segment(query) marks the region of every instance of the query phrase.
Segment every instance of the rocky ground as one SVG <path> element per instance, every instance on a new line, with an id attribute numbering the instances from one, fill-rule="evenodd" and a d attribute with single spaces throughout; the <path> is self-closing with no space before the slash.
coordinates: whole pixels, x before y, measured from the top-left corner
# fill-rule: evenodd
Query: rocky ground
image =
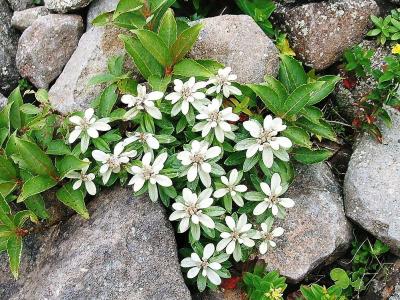
<path id="1" fill-rule="evenodd" d="M 173 231 L 162 207 L 144 199 L 134 199 L 128 189 L 117 188 L 97 196 L 90 204 L 91 218 L 88 222 L 66 213 L 44 232 L 38 233 L 29 238 L 22 257 L 21 278 L 17 283 L 10 277 L 5 256 L 0 260 L 0 299 L 192 299 L 180 271 Z M 289 232 L 278 241 L 279 250 L 260 258 L 268 262 L 270 268 L 279 270 L 292 283 L 298 283 L 317 268 L 331 263 L 348 249 L 353 237 L 353 227 L 359 227 L 388 244 L 393 255 L 400 255 L 400 114 L 393 111 L 393 128 L 383 128 L 383 144 L 378 144 L 371 136 L 364 135 L 357 137 L 345 176 L 334 172 L 336 162 L 299 168 L 297 179 L 288 192 L 297 205 L 289 214 L 283 225 Z M 65 114 L 75 110 L 87 108 L 90 102 L 100 94 L 101 88 L 87 85 L 90 78 L 107 70 L 107 58 L 124 53 L 123 45 L 117 37 L 121 30 L 110 27 L 94 28 L 89 22 L 98 14 L 115 8 L 118 0 L 44 0 L 44 6 L 34 6 L 31 0 L 0 0 L 0 107 L 7 101 L 4 97 L 17 85 L 20 78 L 25 78 L 37 88 L 48 88 L 50 101 L 58 111 Z M 285 31 L 298 56 L 306 65 L 322 72 L 328 68 L 335 70 L 344 50 L 363 41 L 370 26 L 369 16 L 387 11 L 390 2 L 370 0 L 350 0 L 312 1 L 284 0 L 273 17 L 275 25 Z M 265 74 L 276 76 L 279 65 L 278 51 L 272 42 L 249 16 L 224 15 L 202 20 L 205 26 L 190 56 L 196 58 L 211 58 L 230 65 L 238 76 L 239 82 L 262 82 Z M 366 299 L 400 299 L 399 261 L 393 264 L 390 276 L 376 276 Z M 361 87 L 369 88 L 367 81 L 350 91 L 339 84 L 332 100 L 337 105 L 339 114 L 349 121 L 354 114 L 351 104 Z M 202 299 L 240 299 L 240 294 L 209 293 Z M 379 54 L 373 60 L 378 64 L 382 63 L 382 57 L 389 50 L 372 44 Z M 127 64 L 133 74 L 137 74 L 133 65 Z M 338 162 L 347 167 L 347 159 Z M 338 156 L 342 153 L 338 144 Z M 392 5 L 400 2 L 392 0 Z"/>

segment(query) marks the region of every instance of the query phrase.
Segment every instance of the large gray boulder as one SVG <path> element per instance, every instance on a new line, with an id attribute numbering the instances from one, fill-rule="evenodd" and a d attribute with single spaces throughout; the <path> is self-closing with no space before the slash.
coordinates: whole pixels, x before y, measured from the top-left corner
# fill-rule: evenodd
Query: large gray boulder
<path id="1" fill-rule="evenodd" d="M 20 11 L 15 11 L 12 17 L 11 21 L 11 25 L 15 28 L 21 31 L 23 31 L 27 28 L 32 25 L 34 21 L 38 19 L 39 17 L 44 16 L 50 14 L 49 10 L 43 6 L 37 6 L 39 7 L 35 7 Z"/>
<path id="2" fill-rule="evenodd" d="M 16 281 L 10 277 L 5 256 L 0 261 L 0 299 L 63 299 L 67 300 L 86 299 L 135 299 L 158 300 L 191 300 L 190 294 L 183 280 L 180 269 L 173 230 L 161 205 L 153 203 L 147 197 L 137 198 L 132 196 L 132 190 L 127 188 L 116 188 L 104 192 L 93 200 L 88 206 L 91 217 L 87 222 L 77 215 L 60 225 L 52 227 L 43 234 L 37 234 L 27 239 L 25 250 L 23 250 L 20 280 Z"/>
<path id="3" fill-rule="evenodd" d="M 18 38 L 18 34 L 16 30 L 11 27 L 11 22 L 12 12 L 8 6 L 7 2 L 4 0 L 0 0 L 0 92 L 7 94 L 17 85 L 19 77 L 15 62 L 15 57 L 17 50 Z"/>
<path id="4" fill-rule="evenodd" d="M 56 79 L 61 73 L 65 65 L 77 47 L 80 38 L 83 33 L 83 21 L 81 17 L 77 15 L 71 15 L 51 14 L 39 18 L 27 29 L 23 33 L 19 41 L 17 56 L 17 66 L 19 71 L 22 76 L 27 78 L 38 88 L 48 88 L 50 83 Z"/>
<path id="5" fill-rule="evenodd" d="M 303 4 L 299 6 L 289 7 L 282 6 L 276 13 L 277 19 L 287 33 L 293 48 L 300 59 L 313 68 L 320 70 L 327 68 L 338 60 L 346 49 L 361 42 L 368 30 L 371 24 L 370 15 L 376 15 L 380 13 L 377 3 L 373 0 L 333 0 L 320 2 Z"/>
<path id="6" fill-rule="evenodd" d="M 63 13 L 64 13 L 80 9 L 85 7 L 90 4 L 91 0 L 44 0 L 45 6 L 49 9 L 56 12 Z"/>
<path id="7" fill-rule="evenodd" d="M 400 113 L 393 110 L 391 113 L 393 121 L 393 128 L 382 126 L 383 143 L 379 143 L 372 137 L 366 134 L 359 141 L 351 158 L 344 182 L 344 195 L 346 215 L 366 230 L 390 246 L 393 253 L 400 255 L 400 141 Z"/>
<path id="8" fill-rule="evenodd" d="M 90 4 L 89 9 L 87 15 L 87 29 L 90 29 L 92 26 L 91 21 L 99 15 L 105 12 L 114 11 L 117 6 L 119 2 L 119 0 L 95 0 Z"/>
<path id="9" fill-rule="evenodd" d="M 114 56 L 126 54 L 123 43 L 118 37 L 118 35 L 126 32 L 113 26 L 105 27 L 93 27 L 83 35 L 76 50 L 66 65 L 60 76 L 51 88 L 49 92 L 49 100 L 55 109 L 64 114 L 88 108 L 93 100 L 100 95 L 105 86 L 103 85 L 89 85 L 89 80 L 96 75 L 108 72 L 107 65 L 108 59 Z M 138 71 L 130 64 L 130 70 L 135 77 Z M 127 57 L 128 62 L 131 59 Z"/>
<path id="10" fill-rule="evenodd" d="M 32 0 L 7 0 L 9 4 L 13 11 L 17 11 L 24 10 L 28 8 L 30 8 L 34 6 L 34 4 Z"/>
<path id="11" fill-rule="evenodd" d="M 285 230 L 284 235 L 276 240 L 277 246 L 274 250 L 270 250 L 263 256 L 258 257 L 265 260 L 270 270 L 277 270 L 291 282 L 297 283 L 316 267 L 324 263 L 330 263 L 349 246 L 352 237 L 350 225 L 345 216 L 340 188 L 327 164 L 321 164 L 299 167 L 296 178 L 286 194 L 295 201 L 295 206 L 288 210 L 288 214 L 285 220 L 277 221 L 273 226 L 282 226 Z"/>
<path id="12" fill-rule="evenodd" d="M 276 76 L 279 69 L 279 62 L 278 51 L 271 39 L 270 40 L 252 18 L 246 15 L 224 15 L 211 18 L 207 18 L 200 21 L 204 26 L 200 33 L 198 40 L 189 54 L 189 57 L 196 59 L 214 59 L 232 68 L 233 73 L 237 74 L 239 83 L 257 83 L 264 82 L 264 76 L 269 75 Z"/>

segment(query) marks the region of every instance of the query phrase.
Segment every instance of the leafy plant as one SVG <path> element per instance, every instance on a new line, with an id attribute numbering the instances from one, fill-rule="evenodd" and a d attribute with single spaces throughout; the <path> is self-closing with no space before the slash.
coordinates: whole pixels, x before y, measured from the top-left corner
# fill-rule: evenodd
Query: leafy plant
<path id="1" fill-rule="evenodd" d="M 331 154 L 329 150 L 321 149 L 314 149 L 310 136 L 314 136 L 320 139 L 324 138 L 334 141 L 337 139 L 334 131 L 330 124 L 323 117 L 323 112 L 316 105 L 328 96 L 333 90 L 340 78 L 336 76 L 322 76 L 316 80 L 308 77 L 300 62 L 289 56 L 283 55 L 282 54 L 278 80 L 271 76 L 265 76 L 265 83 L 248 85 L 262 101 L 268 110 L 285 121 L 288 127 L 284 135 L 292 140 L 297 147 L 293 150 L 294 158 L 298 161 L 304 163 L 315 163 L 329 158 Z"/>
<path id="2" fill-rule="evenodd" d="M 283 299 L 283 293 L 288 285 L 285 282 L 287 278 L 279 276 L 279 273 L 275 271 L 269 272 L 266 271 L 266 266 L 264 262 L 258 261 L 251 273 L 249 272 L 244 273 L 243 278 L 243 288 L 247 295 L 250 300 L 278 300 Z"/>
<path id="3" fill-rule="evenodd" d="M 376 37 L 378 42 L 379 42 L 383 45 L 388 41 L 396 41 L 400 39 L 400 9 L 391 10 L 391 14 L 384 18 L 375 16 L 371 16 L 371 19 L 375 26 L 375 28 L 369 31 L 367 35 L 372 37 Z"/>
<path id="4" fill-rule="evenodd" d="M 363 50 L 360 46 L 356 46 L 351 49 L 347 49 L 344 53 L 344 58 L 346 63 L 345 67 L 346 71 L 353 72 L 359 77 L 364 77 L 372 72 L 371 65 L 371 59 L 374 55 L 374 51 L 370 50 Z"/>

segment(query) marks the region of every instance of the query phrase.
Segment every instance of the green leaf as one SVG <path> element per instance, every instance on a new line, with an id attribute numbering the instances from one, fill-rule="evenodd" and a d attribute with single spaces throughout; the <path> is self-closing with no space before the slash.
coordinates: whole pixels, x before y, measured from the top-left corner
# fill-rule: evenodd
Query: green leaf
<path id="1" fill-rule="evenodd" d="M 174 70 L 173 71 L 174 75 L 179 76 L 188 77 L 203 77 L 207 78 L 212 76 L 215 75 L 211 72 L 205 67 L 196 61 L 192 59 L 183 59 L 178 63 L 174 66 Z"/>
<path id="2" fill-rule="evenodd" d="M 117 100 L 118 96 L 116 92 L 117 87 L 114 83 L 113 85 L 108 86 L 103 92 L 100 98 L 100 102 L 99 111 L 101 117 L 108 117 L 110 114 Z"/>
<path id="3" fill-rule="evenodd" d="M 159 37 L 163 40 L 168 49 L 169 48 L 170 48 L 176 40 L 177 38 L 177 24 L 175 19 L 174 14 L 172 9 L 168 9 L 161 20 L 160 27 L 159 25 L 158 33 Z"/>
<path id="4" fill-rule="evenodd" d="M 312 164 L 321 162 L 326 160 L 332 156 L 332 152 L 328 150 L 324 149 L 325 150 L 313 150 L 306 148 L 295 148 L 293 151 L 294 159 L 299 162 L 305 164 Z"/>
<path id="5" fill-rule="evenodd" d="M 71 154 L 71 150 L 70 150 L 69 146 L 67 146 L 63 140 L 52 140 L 48 145 L 46 153 L 50 155 L 66 155 Z"/>
<path id="6" fill-rule="evenodd" d="M 251 170 L 257 163 L 260 159 L 260 155 L 258 151 L 255 155 L 249 158 L 246 158 L 243 165 L 243 172 L 247 172 Z"/>
<path id="7" fill-rule="evenodd" d="M 309 102 L 308 101 L 308 105 L 313 105 L 318 103 L 324 99 L 330 94 L 331 94 L 334 89 L 336 85 L 341 79 L 339 76 L 329 75 L 325 75 L 327 76 L 323 76 L 318 79 L 319 82 L 324 82 L 324 83 L 321 88 L 314 92 Z"/>
<path id="8" fill-rule="evenodd" d="M 0 148 L 6 140 L 8 136 L 10 133 L 10 111 L 12 104 L 13 103 L 10 103 L 5 106 L 2 109 L 0 113 Z"/>
<path id="9" fill-rule="evenodd" d="M 32 104 L 28 103 L 27 103 L 20 106 L 20 111 L 25 114 L 30 115 L 35 115 L 40 113 L 41 111 L 41 109 Z"/>
<path id="10" fill-rule="evenodd" d="M 272 76 L 268 75 L 264 77 L 265 83 L 265 84 L 273 90 L 277 95 L 279 99 L 285 100 L 288 96 L 288 92 L 283 84 L 278 80 Z"/>
<path id="11" fill-rule="evenodd" d="M 48 91 L 44 89 L 38 89 L 35 94 L 35 97 L 38 102 L 43 103 L 48 103 L 49 96 L 48 95 Z"/>
<path id="12" fill-rule="evenodd" d="M 25 200 L 27 198 L 32 196 L 43 192 L 51 188 L 57 184 L 57 181 L 50 177 L 46 175 L 38 175 L 27 180 L 22 187 L 22 191 L 17 200 L 17 202 L 21 202 Z"/>
<path id="13" fill-rule="evenodd" d="M 281 60 L 279 72 L 279 78 L 284 85 L 290 94 L 292 92 L 299 86 L 307 83 L 307 76 L 301 63 L 292 57 L 285 55 L 280 55 Z"/>
<path id="14" fill-rule="evenodd" d="M 9 214 L 11 212 L 7 211 L 7 212 L 2 209 L 3 204 L 0 208 L 0 221 L 9 228 L 12 229 L 16 228 L 15 227 L 14 223 L 10 217 Z"/>
<path id="15" fill-rule="evenodd" d="M 295 116 L 299 112 L 307 105 L 308 105 L 311 100 L 314 96 L 324 84 L 323 82 L 316 82 L 302 85 L 296 88 L 289 96 L 286 100 L 284 104 L 284 108 L 285 112 L 282 118 Z"/>
<path id="16" fill-rule="evenodd" d="M 160 77 L 164 76 L 164 70 L 161 64 L 159 64 L 155 58 L 145 49 L 141 43 L 138 38 L 125 35 L 120 35 L 119 38 L 125 43 L 125 48 L 128 53 L 132 58 L 134 63 L 144 78 L 147 79 L 152 75 L 156 75 Z"/>
<path id="17" fill-rule="evenodd" d="M 119 79 L 115 75 L 111 74 L 100 74 L 93 77 L 89 80 L 88 85 L 96 85 L 109 82 L 112 83 Z"/>
<path id="18" fill-rule="evenodd" d="M 171 76 L 168 76 L 161 78 L 155 75 L 153 75 L 148 78 L 148 81 L 153 91 L 158 91 L 165 92 L 167 89 L 171 81 Z"/>
<path id="19" fill-rule="evenodd" d="M 265 85 L 259 84 L 250 84 L 248 85 L 264 103 L 269 110 L 273 113 L 278 116 L 282 115 L 284 112 L 284 100 L 286 99 L 279 98 L 278 94 L 271 88 Z"/>
<path id="20" fill-rule="evenodd" d="M 111 57 L 108 61 L 108 69 L 111 74 L 115 76 L 119 76 L 123 75 L 123 68 L 125 59 L 124 55 L 118 55 L 120 56 L 115 56 Z"/>
<path id="21" fill-rule="evenodd" d="M 305 129 L 309 132 L 313 133 L 318 136 L 326 138 L 333 141 L 336 141 L 336 136 L 335 132 L 331 126 L 330 125 L 330 124 L 322 120 L 319 121 L 319 123 L 312 122 L 307 119 L 303 117 L 302 117 L 296 121 L 296 125 Z"/>
<path id="22" fill-rule="evenodd" d="M 173 64 L 174 64 L 178 63 L 181 59 L 185 57 L 188 52 L 190 51 L 194 44 L 197 40 L 200 32 L 203 26 L 202 24 L 196 24 L 196 25 L 185 30 L 180 34 L 175 42 L 172 46 L 171 49 Z"/>
<path id="23" fill-rule="evenodd" d="M 136 36 L 138 37 L 141 43 L 146 50 L 149 51 L 152 56 L 164 67 L 168 67 L 172 64 L 172 60 L 169 49 L 162 39 L 154 32 L 147 30 L 143 29 L 135 31 Z"/>
<path id="24" fill-rule="evenodd" d="M 19 155 L 23 161 L 25 166 L 32 172 L 35 174 L 40 175 L 52 177 L 54 179 L 58 179 L 57 173 L 49 156 L 44 153 L 35 143 L 17 138 L 14 138 L 15 145 Z"/>
<path id="25" fill-rule="evenodd" d="M 7 156 L 1 155 L 0 156 L 0 180 L 9 181 L 16 181 L 17 179 L 17 172 L 14 163 L 10 160 L 5 157 Z"/>
<path id="26" fill-rule="evenodd" d="M 337 268 L 331 269 L 330 276 L 333 281 L 335 281 L 335 285 L 343 289 L 346 289 L 350 284 L 351 283 L 350 279 L 347 274 L 343 269 Z"/>
<path id="27" fill-rule="evenodd" d="M 36 195 L 26 198 L 24 201 L 25 206 L 36 215 L 40 218 L 43 219 L 48 219 L 50 216 L 45 206 L 45 203 L 43 198 L 40 194 L 36 194 Z"/>
<path id="28" fill-rule="evenodd" d="M 18 236 L 14 235 L 9 238 L 7 244 L 7 253 L 8 253 L 10 269 L 15 279 L 18 279 L 19 271 L 20 260 L 22 251 L 22 238 Z"/>
<path id="29" fill-rule="evenodd" d="M 19 211 L 15 214 L 13 218 L 13 222 L 16 227 L 20 228 L 24 225 L 27 220 L 29 220 L 35 223 L 38 223 L 38 220 L 35 214 L 32 212 L 28 210 L 22 210 L 24 211 Z"/>
<path id="30" fill-rule="evenodd" d="M 309 134 L 303 129 L 299 127 L 295 126 L 288 126 L 287 129 L 282 132 L 282 135 L 288 138 L 295 144 L 303 147 L 310 148 L 311 148 L 312 144 Z"/>
<path id="31" fill-rule="evenodd" d="M 56 166 L 62 180 L 69 172 L 76 170 L 80 170 L 89 165 L 89 162 L 86 162 L 72 155 L 68 155 L 59 160 L 56 162 Z"/>
<path id="32" fill-rule="evenodd" d="M 95 17 L 91 22 L 91 24 L 94 26 L 99 26 L 97 27 L 103 26 L 111 22 L 113 13 L 111 12 L 105 12 Z"/>
<path id="33" fill-rule="evenodd" d="M 89 214 L 86 208 L 84 200 L 84 196 L 81 190 L 73 190 L 72 185 L 72 183 L 70 183 L 65 185 L 60 189 L 58 190 L 56 194 L 57 198 L 58 199 L 64 204 L 72 209 L 82 216 L 83 218 L 87 219 L 89 218 Z"/>
<path id="34" fill-rule="evenodd" d="M 8 203 L 4 198 L 4 197 L 0 195 L 0 210 L 2 210 L 5 214 L 9 214 L 11 213 L 11 209 Z"/>
<path id="35" fill-rule="evenodd" d="M 10 111 L 10 120 L 11 126 L 15 129 L 19 129 L 23 126 L 25 117 L 21 115 L 20 108 L 23 104 L 23 100 L 19 86 L 17 88 L 12 91 L 8 98 L 9 103 L 13 103 L 12 104 Z"/>
<path id="36" fill-rule="evenodd" d="M 142 8 L 144 4 L 144 0 L 120 0 L 117 6 L 113 16 L 113 20 L 114 20 L 122 14 L 136 11 Z"/>

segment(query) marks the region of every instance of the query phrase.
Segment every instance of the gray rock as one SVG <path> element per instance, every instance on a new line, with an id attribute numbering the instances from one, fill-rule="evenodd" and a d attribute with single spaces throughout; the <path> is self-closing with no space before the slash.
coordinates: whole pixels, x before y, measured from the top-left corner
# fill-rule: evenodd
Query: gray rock
<path id="1" fill-rule="evenodd" d="M 7 0 L 9 4 L 13 11 L 17 11 L 24 10 L 28 8 L 34 7 L 34 4 L 32 0 Z"/>
<path id="2" fill-rule="evenodd" d="M 23 254 L 20 279 L 16 281 L 11 278 L 7 269 L 5 255 L 0 261 L 0 299 L 75 299 L 135 299 L 158 300 L 191 300 L 190 294 L 184 283 L 178 260 L 175 240 L 172 228 L 161 205 L 153 203 L 146 197 L 134 198 L 131 189 L 117 188 L 103 193 L 90 202 L 89 209 L 91 216 L 90 220 L 86 221 L 76 215 L 64 223 L 51 228 L 43 234 L 37 234 L 29 238 Z"/>
<path id="3" fill-rule="evenodd" d="M 0 109 L 1 109 L 6 105 L 8 100 L 6 99 L 8 98 L 4 97 L 0 92 Z"/>
<path id="4" fill-rule="evenodd" d="M 44 0 L 45 6 L 49 9 L 60 13 L 64 13 L 72 11 L 83 8 L 90 4 L 91 0 Z"/>
<path id="5" fill-rule="evenodd" d="M 281 7 L 276 14 L 279 23 L 281 23 L 283 28 L 288 34 L 292 46 L 300 59 L 310 66 L 318 70 L 325 69 L 337 61 L 342 55 L 344 50 L 361 42 L 368 30 L 371 24 L 370 19 L 370 15 L 376 15 L 380 12 L 377 3 L 373 0 L 334 0 L 321 2 L 304 4 L 304 5 L 292 7 Z"/>
<path id="6" fill-rule="evenodd" d="M 83 35 L 76 50 L 65 67 L 62 73 L 55 83 L 51 88 L 49 92 L 49 100 L 55 109 L 64 114 L 71 112 L 88 108 L 93 100 L 100 95 L 104 87 L 103 85 L 89 86 L 89 81 L 93 76 L 107 72 L 107 62 L 110 57 L 125 54 L 123 42 L 118 38 L 118 34 L 126 32 L 112 26 L 108 27 L 93 27 Z M 133 76 L 138 73 L 132 65 L 129 69 L 133 72 Z M 128 62 L 131 59 L 127 57 Z"/>
<path id="7" fill-rule="evenodd" d="M 189 57 L 196 59 L 214 59 L 232 68 L 233 72 L 238 75 L 238 81 L 244 83 L 257 83 L 264 82 L 264 76 L 269 75 L 276 76 L 279 68 L 279 62 L 278 51 L 272 41 L 264 33 L 251 17 L 244 15 L 224 15 L 211 18 L 207 18 L 200 21 L 204 26 L 201 32 L 198 40 L 189 54 Z"/>
<path id="8" fill-rule="evenodd" d="M 246 299 L 245 295 L 246 294 L 239 289 L 237 288 L 235 289 L 230 289 L 211 291 L 213 290 L 206 290 L 205 292 L 196 294 L 193 296 L 193 300 L 239 300 Z"/>
<path id="9" fill-rule="evenodd" d="M 399 155 L 400 151 L 400 113 L 396 111 L 391 111 L 393 122 L 392 129 L 382 125 L 383 143 L 378 143 L 374 138 L 366 134 L 362 136 L 351 158 L 345 178 L 344 187 L 344 195 L 346 215 L 366 230 L 390 246 L 393 253 L 400 255 L 400 159 Z"/>
<path id="10" fill-rule="evenodd" d="M 391 265 L 387 269 L 385 268 L 370 282 L 369 287 L 364 299 L 379 299 L 396 300 L 400 300 L 400 260 L 398 259 L 393 262 L 389 262 Z"/>
<path id="11" fill-rule="evenodd" d="M 377 83 L 371 76 L 366 78 L 362 78 L 357 81 L 353 89 L 346 89 L 342 82 L 337 85 L 334 92 L 336 107 L 339 113 L 350 123 L 360 112 L 354 104 L 358 102 L 365 97 L 373 90 Z M 378 45 L 375 41 L 365 40 L 359 45 L 364 49 L 374 50 L 374 55 L 371 59 L 372 64 L 372 68 L 377 69 L 383 70 L 383 67 L 385 64 L 384 58 L 389 55 L 391 55 L 391 47 Z"/>
<path id="12" fill-rule="evenodd" d="M 105 12 L 114 11 L 117 6 L 119 2 L 119 0 L 95 0 L 90 4 L 87 16 L 87 30 L 91 28 L 92 26 L 91 21 L 99 15 Z"/>
<path id="13" fill-rule="evenodd" d="M 17 56 L 17 66 L 19 71 L 22 76 L 27 78 L 38 88 L 48 88 L 50 83 L 56 79 L 61 73 L 65 65 L 77 47 L 80 38 L 83 32 L 83 21 L 81 17 L 77 15 L 71 15 L 52 14 L 38 18 L 28 29 L 26 29 L 23 33 L 19 41 Z"/>
<path id="14" fill-rule="evenodd" d="M 35 20 L 42 16 L 44 16 L 50 14 L 49 10 L 43 6 L 39 6 L 37 7 L 36 7 L 20 11 L 15 11 L 11 20 L 11 25 L 15 28 L 21 31 L 23 31 L 27 28 L 32 25 Z"/>
<path id="15" fill-rule="evenodd" d="M 308 273 L 321 264 L 331 262 L 348 247 L 352 237 L 351 227 L 344 214 L 340 188 L 328 166 L 322 163 L 314 165 L 299 167 L 296 178 L 286 195 L 295 201 L 295 207 L 288 210 L 288 214 L 285 220 L 278 221 L 273 225 L 285 228 L 285 233 L 277 242 L 277 247 L 259 258 L 264 259 L 270 270 L 279 270 L 281 275 L 286 276 L 290 282 L 296 283 L 302 280 Z"/>
<path id="16" fill-rule="evenodd" d="M 18 38 L 18 34 L 16 30 L 11 27 L 11 22 L 12 12 L 9 8 L 5 0 L 0 0 L 0 92 L 7 94 L 18 84 L 19 75 L 17 70 L 15 61 L 15 57 L 17 50 Z"/>

